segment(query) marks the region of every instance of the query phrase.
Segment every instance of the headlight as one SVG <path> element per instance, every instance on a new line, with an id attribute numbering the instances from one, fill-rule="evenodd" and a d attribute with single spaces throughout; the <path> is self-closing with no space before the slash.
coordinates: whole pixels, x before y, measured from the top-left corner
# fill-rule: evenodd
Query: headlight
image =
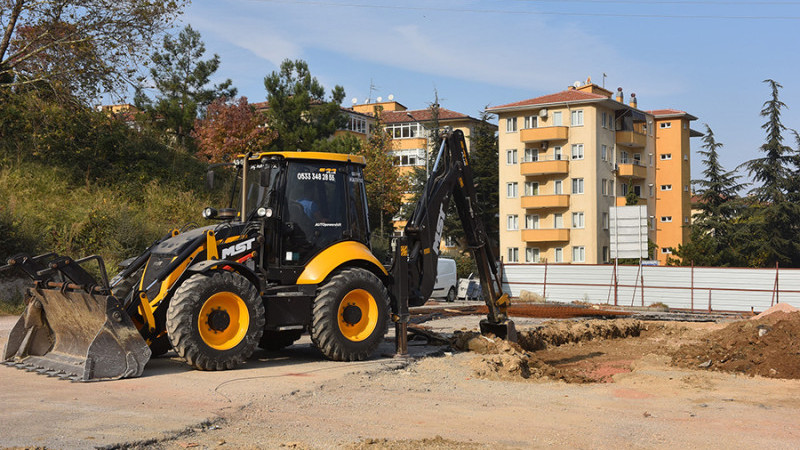
<path id="1" fill-rule="evenodd" d="M 202 212 L 202 214 L 203 218 L 207 219 L 211 219 L 215 217 L 217 215 L 217 211 L 214 208 L 210 207 L 206 207 Z"/>
<path id="2" fill-rule="evenodd" d="M 266 218 L 272 217 L 273 213 L 273 212 L 272 208 L 268 208 L 260 207 L 262 208 L 258 208 L 257 212 L 256 212 L 259 217 L 268 217 Z"/>

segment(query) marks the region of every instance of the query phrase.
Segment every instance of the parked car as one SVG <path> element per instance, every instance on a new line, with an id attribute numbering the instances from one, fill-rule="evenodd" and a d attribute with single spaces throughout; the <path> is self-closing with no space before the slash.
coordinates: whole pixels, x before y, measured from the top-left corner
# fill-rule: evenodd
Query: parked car
<path id="1" fill-rule="evenodd" d="M 431 297 L 434 298 L 445 298 L 447 302 L 452 302 L 455 300 L 457 293 L 457 279 L 456 264 L 455 260 L 446 258 L 439 258 L 437 268 L 437 278 Z"/>

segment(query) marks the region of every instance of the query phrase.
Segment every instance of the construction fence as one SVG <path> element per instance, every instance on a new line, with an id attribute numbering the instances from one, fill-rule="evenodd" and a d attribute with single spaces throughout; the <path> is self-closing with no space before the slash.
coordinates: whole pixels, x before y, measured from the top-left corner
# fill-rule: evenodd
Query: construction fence
<path id="1" fill-rule="evenodd" d="M 655 303 L 662 303 L 671 308 L 698 311 L 762 311 L 780 302 L 800 308 L 800 269 L 782 269 L 778 267 L 768 269 L 693 267 L 553 264 L 504 264 L 502 270 L 503 288 L 513 297 L 518 297 L 523 290 L 541 294 L 547 301 L 562 302 L 582 301 L 590 303 L 623 306 L 649 306 Z"/>

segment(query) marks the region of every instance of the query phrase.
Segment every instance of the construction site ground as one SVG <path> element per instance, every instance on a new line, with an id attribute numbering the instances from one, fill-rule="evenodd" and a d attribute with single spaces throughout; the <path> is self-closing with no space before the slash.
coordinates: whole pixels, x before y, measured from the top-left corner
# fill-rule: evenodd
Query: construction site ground
<path id="1" fill-rule="evenodd" d="M 579 305 L 526 305 L 511 311 L 520 333 L 519 346 L 476 334 L 481 315 L 478 304 L 435 304 L 414 310 L 413 326 L 421 333 L 409 343 L 410 358 L 395 358 L 392 333 L 375 358 L 361 363 L 326 362 L 307 337 L 282 352 L 258 351 L 242 370 L 207 373 L 191 370 L 172 354 L 151 360 L 141 378 L 107 382 L 71 383 L 0 365 L 0 447 L 63 448 L 346 448 L 365 449 L 570 447 L 575 448 L 797 448 L 800 437 L 800 315 L 787 309 L 754 320 L 730 314 L 713 315 L 603 309 Z M 0 317 L 0 345 L 4 345 L 16 317 Z M 561 317 L 552 322 L 541 315 Z"/>

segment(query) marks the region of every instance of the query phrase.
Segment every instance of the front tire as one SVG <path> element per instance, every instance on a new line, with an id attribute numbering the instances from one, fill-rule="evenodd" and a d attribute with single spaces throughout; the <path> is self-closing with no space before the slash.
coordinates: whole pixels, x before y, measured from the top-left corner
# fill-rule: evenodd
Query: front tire
<path id="1" fill-rule="evenodd" d="M 195 274 L 188 278 L 177 290 L 168 307 L 166 321 L 167 334 L 174 350 L 191 366 L 200 370 L 223 370 L 232 369 L 243 364 L 252 354 L 261 338 L 265 322 L 264 306 L 256 288 L 248 280 L 236 272 L 216 271 L 209 274 Z"/>
<path id="2" fill-rule="evenodd" d="M 389 296 L 385 286 L 376 275 L 364 269 L 352 268 L 344 270 L 331 278 L 320 290 L 314 302 L 312 315 L 311 338 L 316 347 L 329 359 L 339 361 L 356 361 L 366 359 L 372 355 L 382 341 L 387 328 L 389 312 Z"/>

